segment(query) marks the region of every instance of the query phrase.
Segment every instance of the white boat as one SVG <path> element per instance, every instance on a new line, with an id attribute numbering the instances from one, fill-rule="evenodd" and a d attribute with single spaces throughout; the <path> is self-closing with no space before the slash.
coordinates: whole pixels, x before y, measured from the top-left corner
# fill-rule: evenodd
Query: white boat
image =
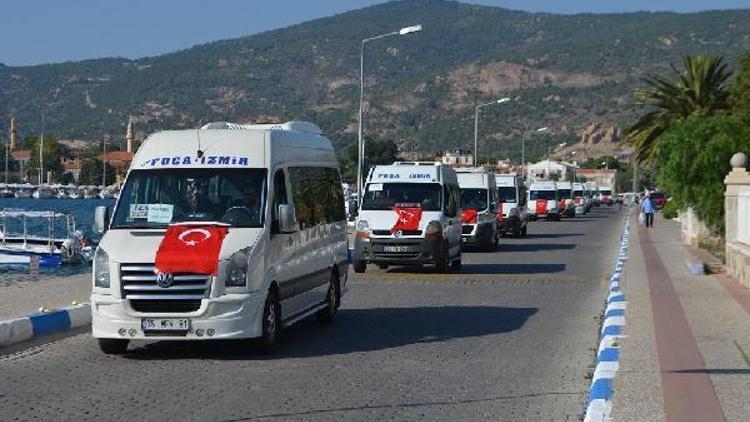
<path id="1" fill-rule="evenodd" d="M 46 186 L 38 186 L 36 190 L 33 192 L 32 196 L 35 198 L 40 199 L 44 199 L 53 198 L 54 194 L 53 190 Z"/>
<path id="2" fill-rule="evenodd" d="M 74 217 L 70 214 L 51 211 L 7 210 L 0 210 L 0 254 L 33 257 L 38 257 L 41 266 L 58 266 L 63 263 L 74 263 L 80 261 L 80 252 L 84 242 L 82 234 L 76 230 Z"/>
<path id="3" fill-rule="evenodd" d="M 16 198 L 31 198 L 32 196 L 32 190 L 29 188 L 28 188 L 21 187 L 17 188 L 14 194 Z"/>
<path id="4" fill-rule="evenodd" d="M 69 198 L 69 196 L 67 192 L 63 189 L 58 189 L 55 194 L 56 198 L 60 199 L 64 199 Z"/>
<path id="5" fill-rule="evenodd" d="M 99 198 L 99 191 L 97 187 L 93 186 L 86 186 L 83 190 L 83 192 L 84 198 L 88 199 Z"/>

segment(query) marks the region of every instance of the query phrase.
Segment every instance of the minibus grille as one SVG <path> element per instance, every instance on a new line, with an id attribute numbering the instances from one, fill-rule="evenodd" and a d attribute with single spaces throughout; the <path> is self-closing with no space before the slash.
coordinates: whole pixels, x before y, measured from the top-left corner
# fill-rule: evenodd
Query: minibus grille
<path id="1" fill-rule="evenodd" d="M 401 233 L 402 236 L 420 236 L 422 235 L 422 231 L 420 230 L 402 230 Z M 380 236 L 389 236 L 393 233 L 389 230 L 374 230 L 371 232 L 375 235 Z"/>
<path id="2" fill-rule="evenodd" d="M 157 284 L 154 264 L 122 264 L 120 268 L 121 289 L 123 298 L 129 300 L 131 307 L 138 312 L 158 313 L 183 312 L 192 312 L 198 310 L 203 299 L 208 297 L 210 289 L 210 276 L 206 275 L 185 273 L 174 273 L 173 280 L 166 288 Z"/>

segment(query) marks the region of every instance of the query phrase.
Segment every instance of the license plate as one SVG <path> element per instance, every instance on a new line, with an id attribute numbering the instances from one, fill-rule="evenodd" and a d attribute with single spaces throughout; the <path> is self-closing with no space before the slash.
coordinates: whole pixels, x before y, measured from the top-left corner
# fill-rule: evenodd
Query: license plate
<path id="1" fill-rule="evenodd" d="M 384 252 L 409 252 L 413 251 L 413 247 L 409 246 L 384 246 L 383 248 Z"/>
<path id="2" fill-rule="evenodd" d="M 145 318 L 141 320 L 141 325 L 142 331 L 152 331 L 156 330 L 161 331 L 188 331 L 190 326 L 190 319 L 163 319 Z"/>

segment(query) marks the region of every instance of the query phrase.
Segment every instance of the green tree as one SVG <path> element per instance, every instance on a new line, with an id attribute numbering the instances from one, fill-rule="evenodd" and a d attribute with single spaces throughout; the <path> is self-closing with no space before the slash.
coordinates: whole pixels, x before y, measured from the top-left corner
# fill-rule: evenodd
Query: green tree
<path id="1" fill-rule="evenodd" d="M 743 54 L 740 60 L 736 79 L 731 91 L 732 108 L 745 111 L 750 111 L 750 52 Z"/>
<path id="2" fill-rule="evenodd" d="M 84 185 L 101 185 L 102 181 L 102 161 L 96 158 L 90 158 L 82 160 L 79 178 L 79 184 Z M 106 174 L 106 184 L 111 186 L 115 181 L 115 169 L 107 163 Z"/>
<path id="3" fill-rule="evenodd" d="M 672 199 L 680 209 L 692 207 L 703 222 L 716 233 L 723 233 L 724 225 L 724 178 L 730 170 L 729 160 L 733 154 L 739 151 L 750 151 L 750 113 L 737 113 L 712 116 L 694 115 L 674 124 L 663 136 L 656 154 L 656 158 L 659 164 L 659 185 L 672 195 Z"/>
<path id="4" fill-rule="evenodd" d="M 64 170 L 61 160 L 64 158 L 68 159 L 72 159 L 73 155 L 69 149 L 65 145 L 61 144 L 55 139 L 51 137 L 45 137 L 43 151 L 45 178 L 47 172 L 52 172 L 52 176 L 56 179 L 60 177 Z M 24 140 L 24 147 L 32 151 L 31 158 L 26 166 L 37 171 L 40 167 L 40 160 L 39 151 L 41 143 L 40 138 L 32 137 Z"/>
<path id="5" fill-rule="evenodd" d="M 679 70 L 673 65 L 672 69 L 675 77 L 654 74 L 644 78 L 645 88 L 637 88 L 634 92 L 636 99 L 636 106 L 647 109 L 646 113 L 641 115 L 627 130 L 626 140 L 634 146 L 637 161 L 653 161 L 661 137 L 676 121 L 694 114 L 701 115 L 710 115 L 719 110 L 727 110 L 729 93 L 727 86 L 727 82 L 731 75 L 723 59 L 704 56 L 686 56 L 683 61 L 683 69 Z"/>

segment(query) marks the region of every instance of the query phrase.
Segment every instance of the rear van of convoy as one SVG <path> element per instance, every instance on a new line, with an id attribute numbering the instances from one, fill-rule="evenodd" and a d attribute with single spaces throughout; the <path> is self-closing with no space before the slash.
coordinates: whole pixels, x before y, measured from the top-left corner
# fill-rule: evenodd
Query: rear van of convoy
<path id="1" fill-rule="evenodd" d="M 445 164 L 432 162 L 397 162 L 392 165 L 379 165 L 371 169 L 367 178 L 356 227 L 354 244 L 353 265 L 355 272 L 361 273 L 366 271 L 366 265 L 371 262 L 385 269 L 390 265 L 412 265 L 435 264 L 439 271 L 458 270 L 461 266 L 461 244 L 462 228 L 459 184 L 456 172 Z"/>
<path id="2" fill-rule="evenodd" d="M 572 183 L 568 182 L 557 182 L 558 204 L 558 208 L 561 215 L 569 218 L 575 217 L 575 207 L 573 197 Z"/>
<path id="3" fill-rule="evenodd" d="M 491 250 L 497 247 L 499 235 L 497 217 L 498 210 L 497 201 L 497 191 L 495 175 L 483 168 L 456 168 L 460 192 L 460 198 L 462 230 L 462 245 L 479 247 Z"/>
<path id="4" fill-rule="evenodd" d="M 545 218 L 549 220 L 560 220 L 560 215 L 558 205 L 559 199 L 555 182 L 534 182 L 529 186 L 528 201 L 528 212 L 531 219 L 536 220 L 540 218 Z"/>
<path id="5" fill-rule="evenodd" d="M 501 235 L 510 235 L 519 236 L 526 235 L 527 229 L 528 216 L 525 206 L 526 196 L 522 177 L 514 174 L 495 174 L 499 204 L 498 208 L 499 230 Z"/>
<path id="6" fill-rule="evenodd" d="M 573 201 L 575 209 L 575 213 L 578 215 L 582 215 L 588 213 L 590 208 L 590 202 L 586 192 L 585 185 L 582 183 L 572 183 Z"/>
<path id="7" fill-rule="evenodd" d="M 311 123 L 294 122 L 277 125 L 241 125 L 214 122 L 198 130 L 163 131 L 150 135 L 135 156 L 110 222 L 107 208 L 96 209 L 95 227 L 104 234 L 95 253 L 92 272 L 92 332 L 104 353 L 125 353 L 129 340 L 189 340 L 258 338 L 266 351 L 276 346 L 281 328 L 314 314 L 323 320 L 333 319 L 346 288 L 348 265 L 346 217 L 337 160 L 331 142 Z"/>

